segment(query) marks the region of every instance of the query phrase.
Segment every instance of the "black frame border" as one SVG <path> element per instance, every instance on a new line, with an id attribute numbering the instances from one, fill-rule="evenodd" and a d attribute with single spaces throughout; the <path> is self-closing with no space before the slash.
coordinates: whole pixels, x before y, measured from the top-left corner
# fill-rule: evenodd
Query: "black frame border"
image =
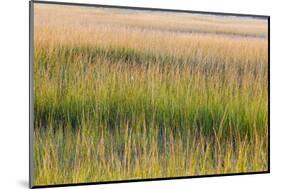
<path id="1" fill-rule="evenodd" d="M 109 5 L 82 3 L 59 2 L 55 1 L 50 1 L 30 0 L 29 3 L 29 188 L 48 188 L 59 187 L 76 186 L 95 185 L 104 184 L 125 183 L 136 182 L 151 181 L 172 180 L 198 178 L 206 178 L 215 177 L 232 176 L 247 175 L 266 174 L 270 174 L 270 16 L 268 15 L 243 14 L 239 13 L 212 12 L 175 9 L 152 8 L 146 7 L 140 7 Z M 114 8 L 134 10 L 145 11 L 163 11 L 167 12 L 188 13 L 208 15 L 227 16 L 251 17 L 253 18 L 266 19 L 268 24 L 268 89 L 268 170 L 265 171 L 251 172 L 229 173 L 219 174 L 199 175 L 193 176 L 165 177 L 155 178 L 138 179 L 122 180 L 106 181 L 98 182 L 86 182 L 76 183 L 62 184 L 40 185 L 33 185 L 33 133 L 34 129 L 33 124 L 33 81 L 34 43 L 34 4 L 51 4 L 55 5 L 78 6 L 88 7 L 105 8 Z"/>

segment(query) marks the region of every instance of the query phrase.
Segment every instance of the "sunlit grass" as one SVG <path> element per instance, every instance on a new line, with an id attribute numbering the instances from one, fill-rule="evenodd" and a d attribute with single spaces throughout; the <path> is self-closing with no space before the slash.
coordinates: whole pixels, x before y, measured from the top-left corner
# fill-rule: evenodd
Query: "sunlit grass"
<path id="1" fill-rule="evenodd" d="M 268 119 L 267 68 L 267 42 L 264 21 L 251 19 L 247 20 L 228 20 L 224 26 L 225 19 L 196 16 L 188 16 L 183 23 L 196 23 L 194 27 L 202 29 L 209 21 L 214 25 L 218 24 L 220 29 L 217 34 L 212 30 L 201 31 L 196 33 L 168 31 L 169 23 L 159 26 L 162 30 L 157 32 L 151 29 L 156 20 L 164 19 L 162 14 L 154 15 L 154 22 L 146 23 L 144 15 L 131 15 L 126 23 L 124 13 L 115 15 L 113 20 L 118 27 L 108 25 L 110 15 L 104 10 L 96 14 L 90 13 L 88 9 L 71 12 L 61 8 L 60 14 L 65 15 L 54 20 L 49 9 L 38 7 L 35 27 L 34 100 L 35 126 L 34 139 L 34 185 L 152 178 L 263 171 L 268 169 L 267 161 L 268 137 L 267 125 Z M 91 25 L 91 21 L 101 17 L 105 18 L 105 24 Z M 230 33 L 229 28 L 235 27 L 235 24 L 245 28 Z M 179 30 L 185 27 L 174 24 L 172 30 Z M 134 19 L 141 19 L 134 26 Z M 66 20 L 67 25 L 60 25 Z M 74 20 L 69 20 L 70 15 Z"/>

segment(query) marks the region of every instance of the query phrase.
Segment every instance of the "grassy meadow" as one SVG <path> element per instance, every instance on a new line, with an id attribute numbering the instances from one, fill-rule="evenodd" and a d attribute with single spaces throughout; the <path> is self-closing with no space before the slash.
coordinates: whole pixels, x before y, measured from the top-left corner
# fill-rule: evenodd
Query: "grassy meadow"
<path id="1" fill-rule="evenodd" d="M 215 16 L 184 13 L 174 13 L 83 7 L 35 4 L 34 73 L 34 185 L 42 185 L 139 179 L 264 171 L 268 171 L 268 59 L 267 20 L 243 17 Z"/>

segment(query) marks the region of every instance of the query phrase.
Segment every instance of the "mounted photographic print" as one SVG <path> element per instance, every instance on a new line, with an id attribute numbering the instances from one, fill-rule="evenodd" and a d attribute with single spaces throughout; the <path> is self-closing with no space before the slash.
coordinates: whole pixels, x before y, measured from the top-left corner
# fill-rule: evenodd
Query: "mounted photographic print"
<path id="1" fill-rule="evenodd" d="M 171 179 L 244 174 L 269 173 L 269 16 L 249 15 L 128 7 L 33 1 L 30 4 L 30 187 L 60 186 Z"/>

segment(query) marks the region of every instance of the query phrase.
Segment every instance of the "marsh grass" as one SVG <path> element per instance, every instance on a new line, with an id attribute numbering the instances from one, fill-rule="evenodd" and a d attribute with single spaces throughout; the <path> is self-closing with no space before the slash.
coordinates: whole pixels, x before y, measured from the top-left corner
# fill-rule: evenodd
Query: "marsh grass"
<path id="1" fill-rule="evenodd" d="M 114 17 L 115 26 L 109 26 L 106 10 L 97 11 L 96 15 L 88 10 L 79 10 L 85 13 L 69 12 L 63 8 L 59 8 L 64 16 L 55 20 L 52 18 L 50 9 L 38 6 L 36 10 L 34 66 L 34 111 L 35 115 L 34 126 L 34 169 L 34 185 L 89 182 L 183 176 L 264 171 L 268 169 L 268 151 L 267 72 L 267 41 L 262 21 L 251 20 L 241 21 L 245 31 L 239 30 L 234 34 L 229 31 L 238 21 L 230 21 L 224 28 L 220 18 L 188 17 L 186 23 L 195 23 L 197 29 L 202 29 L 208 19 L 214 25 L 218 22 L 220 32 L 214 36 L 214 30 L 190 34 L 185 34 L 164 30 L 168 25 L 160 26 L 163 32 L 151 30 L 152 24 L 142 21 L 132 26 L 131 18 L 137 19 L 139 15 L 131 15 L 126 26 L 123 13 Z M 92 21 L 100 17 L 105 14 L 105 24 L 91 26 Z M 163 15 L 159 14 L 153 18 L 163 20 Z M 72 22 L 66 17 L 76 15 Z M 175 23 L 173 29 L 180 29 Z M 70 25 L 60 25 L 64 21 Z M 86 21 L 81 25 L 84 17 Z M 76 26 L 81 26 L 80 30 Z"/>

